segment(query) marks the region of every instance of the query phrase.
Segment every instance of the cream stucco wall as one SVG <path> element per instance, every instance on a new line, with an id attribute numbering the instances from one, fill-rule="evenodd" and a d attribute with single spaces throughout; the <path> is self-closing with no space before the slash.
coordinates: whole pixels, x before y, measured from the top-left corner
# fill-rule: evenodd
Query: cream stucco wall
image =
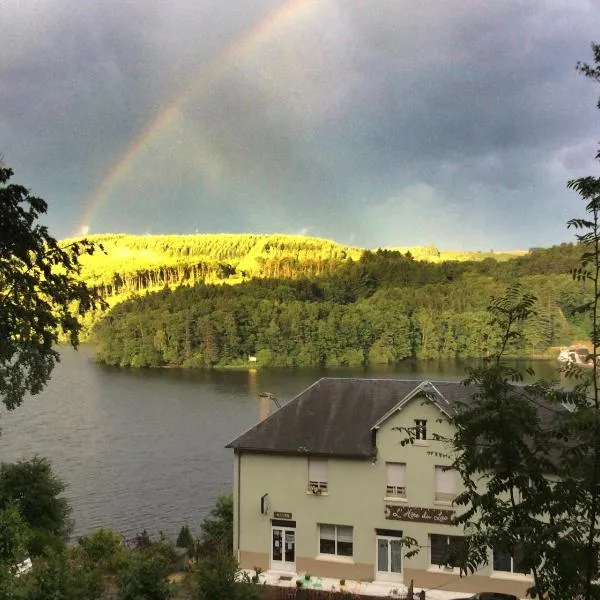
<path id="1" fill-rule="evenodd" d="M 381 424 L 376 434 L 377 452 L 375 460 L 328 459 L 328 492 L 322 496 L 307 492 L 308 456 L 285 456 L 242 453 L 235 461 L 235 497 L 241 519 L 239 541 L 237 537 L 237 509 L 235 513 L 234 547 L 239 550 L 238 557 L 244 567 L 269 568 L 271 524 L 274 512 L 292 513 L 292 520 L 296 521 L 296 560 L 298 572 L 308 570 L 315 574 L 352 578 L 373 579 L 375 575 L 376 547 L 376 529 L 393 529 L 416 539 L 423 548 L 415 557 L 403 561 L 403 570 L 413 576 L 436 585 L 455 577 L 457 582 L 448 589 L 472 591 L 481 590 L 481 577 L 471 578 L 472 586 L 454 574 L 430 566 L 429 534 L 461 535 L 455 526 L 385 519 L 385 505 L 389 504 L 457 510 L 452 506 L 435 502 L 435 466 L 451 463 L 429 453 L 446 451 L 441 442 L 431 440 L 403 446 L 399 443 L 405 435 L 394 427 L 414 427 L 414 419 L 426 419 L 429 439 L 434 432 L 444 436 L 451 433 L 446 422 L 436 422 L 444 416 L 435 405 L 416 398 Z M 319 555 L 318 523 L 353 526 L 353 556 L 351 561 L 331 560 Z M 386 499 L 386 462 L 406 462 L 406 502 Z M 485 589 L 492 591 L 523 590 L 528 586 L 526 581 L 491 582 L 488 577 L 492 571 L 488 568 L 478 574 L 490 583 Z M 267 516 L 260 514 L 260 497 L 269 493 L 271 512 Z M 238 459 L 241 477 L 238 482 Z"/>

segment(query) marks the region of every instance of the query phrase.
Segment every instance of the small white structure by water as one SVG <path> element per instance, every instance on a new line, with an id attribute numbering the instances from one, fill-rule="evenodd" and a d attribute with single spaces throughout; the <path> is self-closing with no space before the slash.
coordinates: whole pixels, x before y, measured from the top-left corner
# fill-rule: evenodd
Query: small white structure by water
<path id="1" fill-rule="evenodd" d="M 559 362 L 571 363 L 580 366 L 588 366 L 590 367 L 594 365 L 594 356 L 584 347 L 571 346 L 571 347 L 561 349 L 558 358 Z"/>

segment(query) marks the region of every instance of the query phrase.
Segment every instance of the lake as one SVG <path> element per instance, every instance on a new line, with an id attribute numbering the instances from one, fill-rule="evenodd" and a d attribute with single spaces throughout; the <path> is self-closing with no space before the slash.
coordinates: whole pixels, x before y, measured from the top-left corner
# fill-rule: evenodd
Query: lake
<path id="1" fill-rule="evenodd" d="M 66 494 L 73 508 L 76 536 L 102 526 L 110 527 L 128 537 L 145 528 L 152 534 L 163 531 L 174 538 L 182 524 L 189 524 L 194 534 L 199 534 L 199 523 L 212 507 L 218 495 L 231 489 L 233 476 L 232 452 L 223 446 L 258 421 L 258 393 L 271 392 L 283 405 L 321 376 L 367 377 L 393 377 L 403 379 L 459 380 L 464 377 L 467 361 L 407 361 L 397 366 L 365 369 L 222 371 L 201 371 L 168 369 L 136 370 L 109 368 L 93 362 L 91 349 L 84 348 L 77 352 L 67 348 L 62 350 L 62 362 L 55 370 L 52 380 L 42 394 L 28 399 L 16 411 L 1 410 L 0 460 L 8 462 L 38 454 L 51 459 L 55 471 L 68 485 Z M 556 377 L 556 361 L 518 361 L 522 367 L 533 366 L 538 376 L 548 378 Z"/>

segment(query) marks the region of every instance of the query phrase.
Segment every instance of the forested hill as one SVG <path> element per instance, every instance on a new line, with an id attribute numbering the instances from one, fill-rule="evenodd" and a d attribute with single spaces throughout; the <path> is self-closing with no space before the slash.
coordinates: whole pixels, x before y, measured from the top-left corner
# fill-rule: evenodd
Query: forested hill
<path id="1" fill-rule="evenodd" d="M 283 278 L 318 277 L 331 274 L 347 261 L 359 259 L 368 250 L 341 245 L 329 240 L 304 236 L 235 234 L 208 234 L 169 236 L 134 236 L 122 234 L 93 235 L 87 238 L 104 246 L 105 252 L 83 257 L 83 275 L 88 283 L 98 288 L 105 297 L 109 299 L 146 291 L 199 283 L 238 283 L 255 278 Z M 434 245 L 397 249 L 403 254 L 409 253 L 417 260 L 439 263 L 449 260 L 483 260 L 487 258 L 504 260 L 524 253 L 440 252 Z"/>
<path id="2" fill-rule="evenodd" d="M 200 283 L 238 283 L 257 277 L 281 277 L 316 276 L 329 272 L 347 260 L 360 258 L 363 250 L 344 246 L 328 240 L 300 236 L 236 234 L 207 234 L 171 236 L 135 236 L 120 234 L 89 236 L 90 240 L 102 245 L 106 252 L 85 257 L 83 275 L 88 283 L 98 288 L 106 298 L 148 290 Z"/>
<path id="3" fill-rule="evenodd" d="M 569 273 L 581 251 L 570 244 L 533 251 L 502 263 L 490 257 L 477 261 L 429 263 L 397 251 L 381 250 L 374 252 L 341 247 L 324 240 L 318 257 L 303 257 L 312 266 L 306 269 L 302 258 L 291 261 L 286 278 L 280 264 L 275 278 L 264 271 L 237 286 L 198 284 L 162 290 L 131 299 L 117 306 L 96 325 L 95 337 L 99 359 L 114 366 L 215 366 L 248 365 L 248 356 L 256 356 L 258 366 L 352 365 L 395 362 L 411 356 L 426 358 L 464 356 L 482 357 L 494 347 L 498 334 L 490 325 L 486 309 L 491 297 L 502 294 L 507 284 L 517 281 L 538 297 L 537 316 L 525 325 L 523 343 L 510 349 L 513 355 L 541 355 L 550 347 L 566 344 L 572 339 L 585 337 L 589 325 L 574 309 L 585 301 L 586 292 L 581 284 L 573 281 Z M 221 255 L 237 274 L 246 270 L 240 266 L 253 249 L 248 242 L 246 254 Z M 269 247 L 265 253 L 282 256 L 286 249 L 265 240 Z M 256 263 L 262 269 L 270 259 L 256 252 Z M 314 270 L 318 263 L 327 267 Z M 199 250 L 196 257 L 207 256 Z"/>

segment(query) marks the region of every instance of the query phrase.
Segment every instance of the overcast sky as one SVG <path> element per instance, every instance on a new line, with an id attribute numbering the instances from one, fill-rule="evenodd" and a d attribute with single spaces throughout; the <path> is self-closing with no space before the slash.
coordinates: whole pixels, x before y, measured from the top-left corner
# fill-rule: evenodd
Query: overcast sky
<path id="1" fill-rule="evenodd" d="M 580 213 L 581 200 L 565 187 L 568 178 L 599 173 L 594 158 L 600 136 L 600 113 L 595 107 L 600 87 L 575 71 L 577 60 L 591 61 L 590 42 L 600 40 L 600 1 L 592 0 L 210 0 L 4 0 L 0 16 L 0 154 L 15 173 L 14 180 L 50 202 L 48 224 L 55 237 L 68 237 L 84 227 L 91 232 L 167 233 L 220 232 L 304 233 L 364 247 L 434 244 L 443 249 L 523 249 L 572 239 L 565 220 Z"/>

